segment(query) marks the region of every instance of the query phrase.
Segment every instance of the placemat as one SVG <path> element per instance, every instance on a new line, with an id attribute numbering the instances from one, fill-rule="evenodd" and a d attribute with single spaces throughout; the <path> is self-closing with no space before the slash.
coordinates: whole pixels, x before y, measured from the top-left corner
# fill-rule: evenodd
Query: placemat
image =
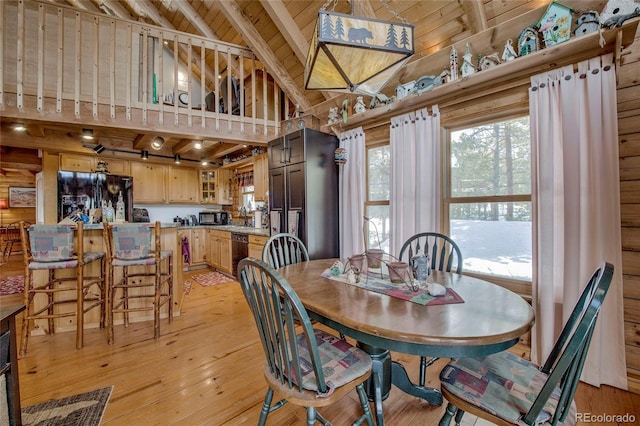
<path id="1" fill-rule="evenodd" d="M 350 283 L 344 275 L 335 276 L 331 274 L 330 269 L 326 269 L 321 275 L 326 278 L 349 284 L 375 292 L 426 306 L 430 306 L 460 303 L 464 303 L 464 300 L 451 288 L 446 288 L 446 294 L 442 296 L 433 296 L 428 293 L 426 289 L 421 288 L 416 292 L 412 291 L 405 283 L 392 283 L 387 276 L 381 277 L 381 274 L 373 274 L 361 273 L 359 282 L 355 283 Z"/>

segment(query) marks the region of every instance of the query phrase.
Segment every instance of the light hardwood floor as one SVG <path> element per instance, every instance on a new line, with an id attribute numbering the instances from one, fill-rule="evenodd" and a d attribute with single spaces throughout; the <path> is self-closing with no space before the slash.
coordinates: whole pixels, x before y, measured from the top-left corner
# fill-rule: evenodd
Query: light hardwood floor
<path id="1" fill-rule="evenodd" d="M 107 345 L 105 330 L 95 329 L 85 331 L 85 347 L 80 350 L 75 349 L 74 333 L 61 333 L 54 336 L 35 336 L 30 338 L 28 354 L 19 361 L 21 399 L 23 406 L 112 385 L 114 389 L 102 425 L 256 425 L 266 387 L 261 370 L 263 355 L 256 331 L 238 284 L 234 282 L 205 288 L 193 282 L 190 293 L 184 296 L 181 315 L 170 325 L 163 319 L 160 340 L 154 341 L 151 322 L 136 323 L 127 328 L 116 326 L 114 345 Z M 640 396 L 606 386 L 599 389 L 581 383 L 576 396 L 578 411 L 584 413 L 618 415 L 629 413 L 640 419 Z M 446 406 L 434 406 L 392 388 L 389 398 L 383 403 L 387 425 L 436 425 Z M 355 393 L 342 399 L 335 405 L 320 411 L 336 426 L 349 425 L 360 413 Z M 268 425 L 305 425 L 305 410 L 290 404 L 269 415 Z M 418 357 L 394 354 L 394 358 L 405 363 L 415 381 L 418 369 Z M 438 373 L 447 360 L 441 360 L 429 369 L 429 386 L 439 387 Z M 463 418 L 463 425 L 489 425 L 468 414 Z M 20 304 L 20 295 L 0 297 L 0 304 Z M 14 267 L 3 267 L 0 276 L 7 276 Z M 578 422 L 578 424 L 614 424 Z M 516 348 L 522 353 L 527 348 Z"/>

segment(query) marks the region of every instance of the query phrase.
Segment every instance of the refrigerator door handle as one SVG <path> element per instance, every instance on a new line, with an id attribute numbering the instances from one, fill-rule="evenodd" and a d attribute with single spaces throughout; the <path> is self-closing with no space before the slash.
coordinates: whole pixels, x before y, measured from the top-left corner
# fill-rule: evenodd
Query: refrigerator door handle
<path id="1" fill-rule="evenodd" d="M 283 148 L 280 148 L 280 163 L 285 163 L 286 161 L 285 156 L 284 152 L 285 153 L 286 148 L 285 147 L 281 147 Z"/>

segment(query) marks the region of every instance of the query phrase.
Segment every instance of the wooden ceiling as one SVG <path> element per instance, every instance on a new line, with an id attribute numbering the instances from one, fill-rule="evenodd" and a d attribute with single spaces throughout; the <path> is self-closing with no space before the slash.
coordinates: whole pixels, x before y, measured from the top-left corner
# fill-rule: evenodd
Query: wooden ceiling
<path id="1" fill-rule="evenodd" d="M 48 0 L 52 3 L 129 19 L 223 41 L 251 48 L 260 61 L 279 79 L 278 84 L 297 103 L 308 106 L 324 120 L 329 104 L 345 97 L 335 93 L 304 90 L 304 65 L 309 44 L 320 9 L 325 5 L 327 9 L 345 13 L 353 12 L 357 15 L 389 20 L 403 19 L 415 26 L 415 54 L 405 67 L 416 61 L 486 29 L 496 28 L 511 19 L 548 4 L 550 0 L 438 0 L 434 1 L 412 0 L 261 0 Z M 2 120 L 2 145 L 42 148 L 53 142 L 77 147 L 82 126 L 57 125 L 46 122 L 28 122 L 28 132 L 18 135 L 10 129 L 10 121 Z M 205 155 L 213 161 L 251 148 L 236 144 L 214 140 L 204 140 L 204 150 L 194 150 L 193 145 L 194 136 L 159 135 L 165 139 L 164 145 L 157 153 L 169 157 L 178 154 L 185 158 L 198 159 Z M 128 129 L 108 128 L 94 129 L 96 139 L 93 143 L 124 150 L 151 150 L 150 145 L 155 136 Z M 567 1 L 562 3 L 569 4 L 579 10 L 602 10 L 607 1 Z M 396 89 L 387 87 L 385 91 Z"/>

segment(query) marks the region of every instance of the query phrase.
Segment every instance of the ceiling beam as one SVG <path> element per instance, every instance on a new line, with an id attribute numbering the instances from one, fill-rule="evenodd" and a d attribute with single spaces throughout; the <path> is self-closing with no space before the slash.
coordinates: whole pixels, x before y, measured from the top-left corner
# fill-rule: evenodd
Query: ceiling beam
<path id="1" fill-rule="evenodd" d="M 192 150 L 193 148 L 193 140 L 189 139 L 182 139 L 177 143 L 173 146 L 172 151 L 174 155 L 178 154 L 181 155 Z"/>
<path id="2" fill-rule="evenodd" d="M 483 3 L 481 1 L 473 0 L 461 0 L 460 4 L 468 18 L 469 23 L 471 30 L 474 34 L 478 33 L 487 29 L 488 27 L 486 15 Z"/>
<path id="3" fill-rule="evenodd" d="M 291 99 L 304 110 L 311 108 L 311 104 L 302 91 L 291 77 L 252 23 L 241 11 L 236 1 L 221 1 L 215 3 L 238 33 L 243 37 L 253 52 L 258 58 L 284 91 L 289 94 Z"/>
<path id="4" fill-rule="evenodd" d="M 246 147 L 242 144 L 238 144 L 234 145 L 227 145 L 222 147 L 222 149 L 216 151 L 211 155 L 215 158 L 221 158 L 236 151 L 244 149 Z"/>
<path id="5" fill-rule="evenodd" d="M 66 0 L 67 3 L 74 7 L 78 9 L 89 11 L 95 13 L 99 13 L 101 12 L 94 4 L 89 1 L 83 0 Z"/>
<path id="6" fill-rule="evenodd" d="M 148 150 L 149 144 L 155 139 L 156 135 L 144 134 L 139 134 L 135 139 L 132 144 L 132 148 L 135 150 Z"/>
<path id="7" fill-rule="evenodd" d="M 106 15 L 118 17 L 123 19 L 134 20 L 134 18 L 128 11 L 125 7 L 116 0 L 94 0 L 94 2 L 97 1 L 98 8 L 102 10 Z"/>
<path id="8" fill-rule="evenodd" d="M 375 13 L 369 1 L 370 0 L 351 0 L 352 7 L 352 11 L 354 15 L 366 17 L 371 18 L 376 18 Z"/>

